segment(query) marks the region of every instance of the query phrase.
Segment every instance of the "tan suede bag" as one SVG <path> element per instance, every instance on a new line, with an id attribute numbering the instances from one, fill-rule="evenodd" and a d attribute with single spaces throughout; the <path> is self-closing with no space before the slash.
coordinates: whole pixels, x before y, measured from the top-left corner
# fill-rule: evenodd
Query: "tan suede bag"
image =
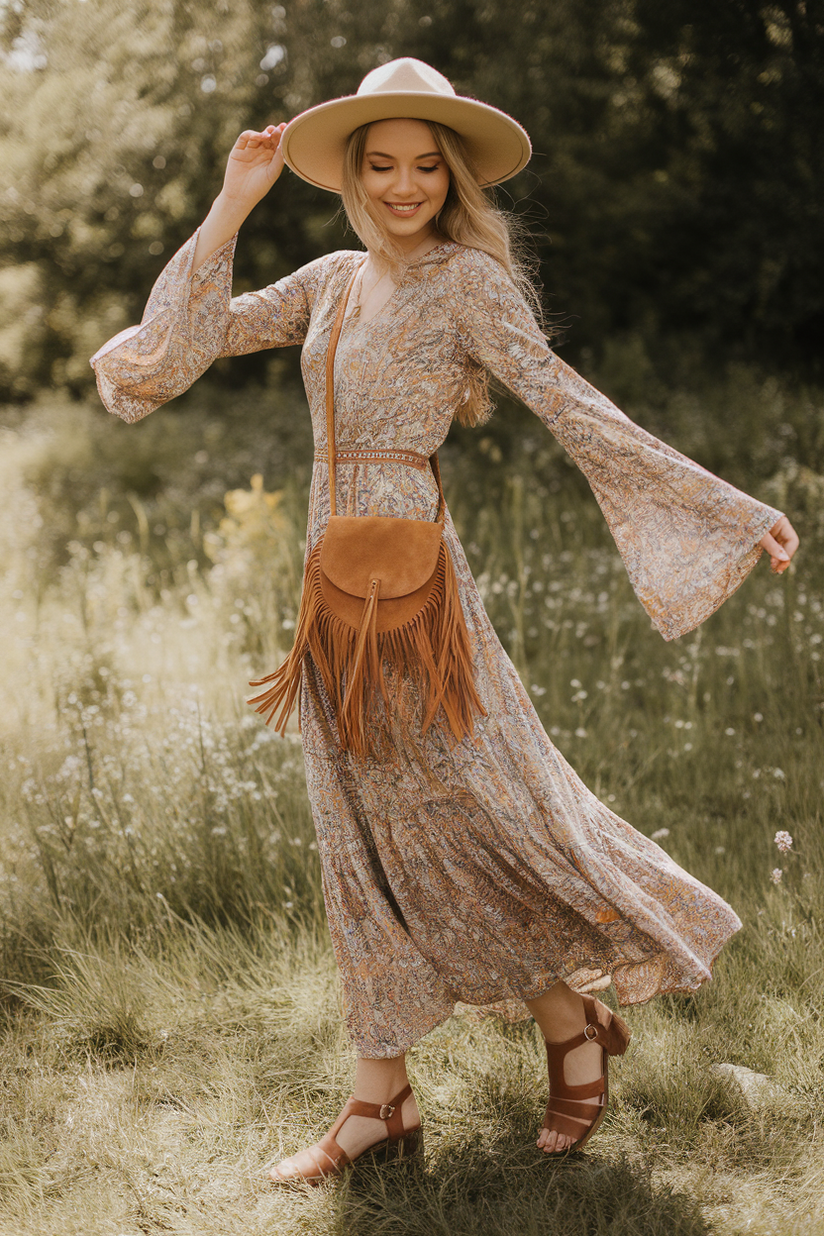
<path id="1" fill-rule="evenodd" d="M 436 453 L 429 461 L 438 486 L 439 502 L 435 521 L 372 516 L 339 516 L 336 512 L 336 453 L 334 422 L 334 358 L 354 277 L 342 297 L 330 337 L 326 369 L 327 444 L 331 517 L 325 531 L 307 558 L 294 645 L 286 661 L 273 673 L 250 684 L 271 687 L 249 701 L 282 734 L 297 700 L 305 656 L 312 657 L 335 710 L 340 744 L 358 756 L 377 755 L 379 744 L 370 728 L 370 714 L 377 694 L 382 696 L 388 713 L 391 705 L 384 672 L 386 664 L 400 677 L 416 680 L 423 692 L 423 731 L 427 732 L 441 706 L 452 732 L 458 740 L 472 733 L 475 714 L 485 715 L 473 681 L 471 650 L 451 557 L 443 538 L 445 503 Z M 375 457 L 391 457 L 391 452 L 376 452 Z"/>

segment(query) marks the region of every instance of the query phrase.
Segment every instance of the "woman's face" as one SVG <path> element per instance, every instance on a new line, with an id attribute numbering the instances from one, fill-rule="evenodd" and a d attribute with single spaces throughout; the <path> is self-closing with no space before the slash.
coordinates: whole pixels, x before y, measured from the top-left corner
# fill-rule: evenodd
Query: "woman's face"
<path id="1" fill-rule="evenodd" d="M 437 230 L 433 220 L 444 205 L 450 183 L 449 171 L 427 124 L 414 119 L 393 119 L 372 123 L 367 134 L 361 177 L 374 216 L 405 252 L 410 253 Z"/>

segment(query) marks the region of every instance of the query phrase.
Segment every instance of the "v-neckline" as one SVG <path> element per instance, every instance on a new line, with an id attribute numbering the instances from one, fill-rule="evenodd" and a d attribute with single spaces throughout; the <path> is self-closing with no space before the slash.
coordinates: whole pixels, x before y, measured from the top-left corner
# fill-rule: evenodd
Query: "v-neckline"
<path id="1" fill-rule="evenodd" d="M 400 289 L 401 283 L 392 282 L 392 291 L 369 318 L 363 318 L 359 311 L 359 305 L 351 312 L 347 314 L 346 320 L 353 331 L 369 325 L 381 315 Z M 355 278 L 362 280 L 364 268 L 368 259 L 368 254 L 360 265 Z"/>
<path id="2" fill-rule="evenodd" d="M 400 291 L 407 273 L 422 264 L 434 254 L 444 248 L 454 246 L 455 242 L 444 238 L 406 266 L 399 282 L 394 285 L 391 293 L 375 312 L 367 319 L 362 318 L 359 314 L 347 313 L 343 324 L 353 331 L 359 330 L 372 324 L 381 316 Z M 368 257 L 368 253 L 364 258 L 359 269 L 361 271 Z"/>

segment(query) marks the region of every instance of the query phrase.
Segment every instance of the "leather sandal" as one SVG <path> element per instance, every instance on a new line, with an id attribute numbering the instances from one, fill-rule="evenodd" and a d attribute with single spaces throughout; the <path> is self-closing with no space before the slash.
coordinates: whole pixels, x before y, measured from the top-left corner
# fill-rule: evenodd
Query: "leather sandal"
<path id="1" fill-rule="evenodd" d="M 407 1084 L 389 1103 L 379 1105 L 358 1100 L 353 1096 L 348 1100 L 336 1122 L 320 1141 L 305 1149 L 316 1165 L 317 1171 L 308 1175 L 296 1170 L 284 1172 L 278 1164 L 269 1173 L 273 1182 L 287 1184 L 298 1183 L 319 1184 L 328 1179 L 338 1177 L 355 1161 L 369 1155 L 382 1162 L 394 1158 L 407 1159 L 423 1151 L 423 1135 L 420 1125 L 407 1129 L 403 1125 L 402 1105 L 412 1094 L 411 1085 Z M 352 1161 L 336 1140 L 336 1136 L 351 1115 L 383 1120 L 386 1134 Z"/>
<path id="2" fill-rule="evenodd" d="M 599 1126 L 605 1114 L 608 1100 L 608 1056 L 624 1054 L 632 1033 L 624 1020 L 595 998 L 584 995 L 583 1000 L 587 1024 L 580 1034 L 560 1043 L 546 1042 L 550 1093 L 542 1128 L 564 1136 L 578 1138 L 571 1145 L 561 1150 L 542 1152 L 552 1157 L 565 1155 L 582 1148 Z M 565 1083 L 564 1065 L 567 1054 L 588 1042 L 599 1043 L 602 1048 L 602 1075 L 592 1082 L 574 1086 Z"/>

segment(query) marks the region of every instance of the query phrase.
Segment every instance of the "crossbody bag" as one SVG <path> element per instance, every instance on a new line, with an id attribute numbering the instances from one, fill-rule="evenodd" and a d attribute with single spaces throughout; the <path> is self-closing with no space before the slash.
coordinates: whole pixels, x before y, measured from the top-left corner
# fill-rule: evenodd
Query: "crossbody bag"
<path id="1" fill-rule="evenodd" d="M 388 714 L 392 705 L 384 667 L 419 684 L 423 703 L 422 732 L 427 732 L 441 707 L 456 740 L 472 734 L 475 715 L 486 715 L 474 684 L 471 648 L 450 553 L 444 539 L 445 504 L 437 453 L 428 459 L 439 491 L 435 521 L 375 516 L 340 516 L 336 510 L 337 453 L 334 420 L 334 365 L 336 351 L 355 275 L 341 298 L 329 341 L 326 364 L 326 404 L 330 515 L 328 525 L 306 560 L 294 646 L 283 664 L 273 673 L 250 684 L 269 688 L 249 701 L 281 735 L 298 699 L 305 656 L 311 656 L 334 708 L 340 744 L 358 756 L 375 755 L 379 744 L 374 741 L 373 710 L 377 697 L 382 697 Z M 389 459 L 424 467 L 425 458 L 408 451 L 341 452 L 341 456 Z"/>

